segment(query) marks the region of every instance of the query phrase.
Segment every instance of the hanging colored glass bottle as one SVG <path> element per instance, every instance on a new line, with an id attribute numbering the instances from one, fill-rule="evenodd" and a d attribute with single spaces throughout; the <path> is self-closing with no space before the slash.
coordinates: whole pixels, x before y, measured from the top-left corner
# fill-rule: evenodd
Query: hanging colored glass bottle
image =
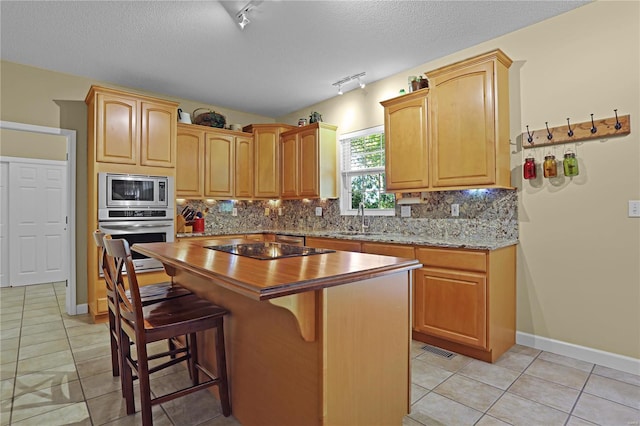
<path id="1" fill-rule="evenodd" d="M 524 179 L 535 179 L 536 177 L 536 167 L 535 160 L 533 156 L 529 156 L 525 158 L 525 162 L 523 166 L 523 175 Z"/>
<path id="2" fill-rule="evenodd" d="M 555 158 L 555 156 L 551 154 L 547 154 L 549 155 L 545 156 L 545 160 L 543 165 L 544 173 L 544 177 L 547 178 L 556 177 L 557 175 L 557 164 Z"/>
<path id="3" fill-rule="evenodd" d="M 571 177 L 579 175 L 578 164 L 577 160 L 573 151 L 568 150 L 564 155 L 563 166 L 565 176 Z"/>

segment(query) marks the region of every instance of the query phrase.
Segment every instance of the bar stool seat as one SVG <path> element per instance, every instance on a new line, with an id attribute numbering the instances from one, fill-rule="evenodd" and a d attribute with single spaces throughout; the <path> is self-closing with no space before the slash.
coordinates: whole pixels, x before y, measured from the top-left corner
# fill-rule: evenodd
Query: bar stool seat
<path id="1" fill-rule="evenodd" d="M 117 310 L 120 321 L 119 346 L 122 358 L 122 370 L 121 379 L 123 383 L 127 414 L 133 414 L 135 410 L 133 380 L 137 377 L 139 382 L 142 422 L 144 426 L 152 425 L 151 407 L 211 386 L 218 386 L 223 415 L 227 418 L 231 413 L 231 409 L 226 366 L 223 319 L 229 311 L 193 294 L 151 304 L 143 305 L 128 242 L 123 239 L 104 238 L 104 246 L 108 256 L 112 257 L 115 265 L 112 276 L 116 278 L 115 282 Z M 150 374 L 171 366 L 186 360 L 190 373 L 192 386 L 152 398 L 150 386 Z M 197 333 L 207 330 L 215 330 L 216 375 L 210 371 L 198 361 L 198 342 Z M 157 341 L 176 338 L 182 335 L 186 343 L 184 347 L 151 356 L 147 355 L 147 344 Z M 172 358 L 150 369 L 148 360 L 161 358 L 167 356 Z M 126 268 L 131 299 L 126 294 L 123 270 Z M 132 353 L 131 344 L 135 344 L 135 357 Z M 206 377 L 204 382 L 200 382 L 200 374 Z"/>
<path id="2" fill-rule="evenodd" d="M 162 282 L 147 285 L 140 287 L 140 295 L 143 306 L 188 295 L 192 295 L 192 292 L 185 288 L 171 282 Z M 130 290 L 126 290 L 127 297 L 131 300 Z"/>

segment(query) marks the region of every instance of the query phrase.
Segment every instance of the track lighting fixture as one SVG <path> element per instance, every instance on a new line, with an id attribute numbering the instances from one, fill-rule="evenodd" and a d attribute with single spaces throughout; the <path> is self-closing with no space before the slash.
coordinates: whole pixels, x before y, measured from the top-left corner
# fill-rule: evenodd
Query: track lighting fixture
<path id="1" fill-rule="evenodd" d="M 253 8 L 262 3 L 262 0 L 251 0 L 241 9 L 235 14 L 236 22 L 242 30 L 251 22 L 249 18 L 249 11 Z"/>
<path id="2" fill-rule="evenodd" d="M 357 80 L 361 89 L 364 89 L 366 85 L 365 84 L 361 79 L 367 73 L 363 72 L 361 73 L 348 76 L 332 84 L 335 88 L 336 85 L 338 88 L 338 95 L 342 95 L 343 94 L 342 87 L 343 85 L 352 81 Z"/>
<path id="3" fill-rule="evenodd" d="M 241 29 L 244 29 L 246 25 L 247 25 L 251 22 L 250 21 L 247 16 L 247 11 L 243 10 L 238 13 L 237 18 L 237 22 Z"/>

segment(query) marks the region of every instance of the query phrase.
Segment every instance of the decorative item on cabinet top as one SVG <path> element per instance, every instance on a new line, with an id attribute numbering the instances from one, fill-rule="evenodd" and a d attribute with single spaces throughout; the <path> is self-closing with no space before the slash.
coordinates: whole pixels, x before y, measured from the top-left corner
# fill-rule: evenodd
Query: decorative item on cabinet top
<path id="1" fill-rule="evenodd" d="M 191 121 L 190 114 L 182 111 L 183 110 L 179 108 L 178 111 L 178 122 L 188 124 L 192 124 Z"/>
<path id="2" fill-rule="evenodd" d="M 219 128 L 224 128 L 226 124 L 226 118 L 222 115 L 206 108 L 199 108 L 194 110 L 192 115 L 193 117 L 193 124 Z M 206 112 L 198 114 L 196 113 L 201 110 L 205 110 Z"/>
<path id="3" fill-rule="evenodd" d="M 614 136 L 622 136 L 630 134 L 630 115 L 626 115 L 618 117 L 617 109 L 614 109 L 615 117 L 611 117 L 594 121 L 592 113 L 590 121 L 581 122 L 572 126 L 568 117 L 567 120 L 567 126 L 548 127 L 548 122 L 545 123 L 546 129 L 530 131 L 527 124 L 527 131 L 522 133 L 522 145 L 524 149 L 574 142 L 593 139 L 601 139 Z"/>
<path id="4" fill-rule="evenodd" d="M 313 111 L 310 115 L 309 122 L 310 124 L 318 122 L 322 122 L 322 116 L 320 113 Z"/>

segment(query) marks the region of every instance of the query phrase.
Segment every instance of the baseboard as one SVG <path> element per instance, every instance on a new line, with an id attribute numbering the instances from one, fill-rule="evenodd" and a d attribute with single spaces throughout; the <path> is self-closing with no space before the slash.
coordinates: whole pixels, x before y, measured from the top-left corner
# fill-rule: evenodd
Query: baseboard
<path id="1" fill-rule="evenodd" d="M 88 304 L 84 303 L 86 304 L 82 304 L 76 305 L 76 315 L 85 314 L 89 313 L 88 312 Z"/>
<path id="2" fill-rule="evenodd" d="M 573 344 L 561 341 L 534 335 L 522 332 L 516 332 L 516 343 L 533 348 L 558 354 L 618 370 L 637 375 L 640 375 L 640 359 L 638 359 L 600 350 Z"/>

